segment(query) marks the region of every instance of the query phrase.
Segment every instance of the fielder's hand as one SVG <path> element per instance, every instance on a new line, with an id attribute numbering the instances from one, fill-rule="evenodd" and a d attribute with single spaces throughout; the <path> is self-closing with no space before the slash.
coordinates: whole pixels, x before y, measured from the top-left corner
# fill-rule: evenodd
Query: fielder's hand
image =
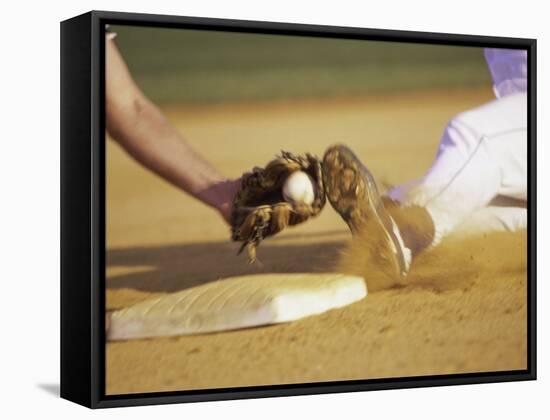
<path id="1" fill-rule="evenodd" d="M 321 162 L 314 155 L 297 156 L 285 151 L 270 162 L 264 168 L 256 167 L 250 172 L 243 174 L 241 181 L 241 187 L 235 197 L 231 219 L 232 233 L 232 241 L 243 241 L 239 253 L 247 249 L 250 263 L 254 262 L 256 258 L 256 249 L 264 238 L 277 234 L 288 226 L 299 224 L 320 213 L 324 206 L 326 201 L 322 175 Z M 290 174 L 296 171 L 303 171 L 310 176 L 313 184 L 314 198 L 311 204 L 289 201 L 285 201 L 282 193 L 283 185 Z"/>

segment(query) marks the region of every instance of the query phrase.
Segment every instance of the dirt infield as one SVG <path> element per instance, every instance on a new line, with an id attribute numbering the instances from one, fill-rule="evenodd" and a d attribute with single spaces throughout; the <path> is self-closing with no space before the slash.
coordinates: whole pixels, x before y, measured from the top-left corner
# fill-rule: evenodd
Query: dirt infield
<path id="1" fill-rule="evenodd" d="M 520 369 L 526 368 L 526 232 L 512 234 L 493 234 L 462 240 L 451 238 L 417 260 L 406 287 L 376 290 L 365 299 L 347 307 L 289 324 L 215 334 L 107 343 L 106 394 L 112 394 L 387 377 Z M 324 272 L 340 267 L 369 277 L 368 268 L 355 263 L 361 254 L 361 243 L 353 243 L 344 224 L 329 206 L 318 218 L 261 244 L 258 255 L 264 266 L 248 266 L 245 256 L 235 257 L 238 246 L 228 241 L 229 229 L 216 214 L 131 161 L 114 142 L 107 142 L 107 309 L 112 309 L 229 276 L 265 272 Z M 167 115 L 193 146 L 230 178 L 253 166 L 265 163 L 282 148 L 298 153 L 309 151 L 320 155 L 331 143 L 342 142 L 352 147 L 384 184 L 396 184 L 421 175 L 433 158 L 443 126 L 454 114 L 491 99 L 490 89 L 480 91 L 425 93 L 346 100 L 166 109 Z"/>

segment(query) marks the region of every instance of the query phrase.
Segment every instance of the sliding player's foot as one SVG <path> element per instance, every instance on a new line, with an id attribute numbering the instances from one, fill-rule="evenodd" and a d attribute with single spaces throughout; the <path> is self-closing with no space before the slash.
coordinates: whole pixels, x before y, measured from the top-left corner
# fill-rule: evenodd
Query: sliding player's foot
<path id="1" fill-rule="evenodd" d="M 395 269 L 400 277 L 405 277 L 410 267 L 411 254 L 404 244 L 397 225 L 385 208 L 373 176 L 349 148 L 343 145 L 336 145 L 330 147 L 325 153 L 323 161 L 323 176 L 327 197 L 332 206 L 340 215 L 348 225 L 353 235 L 362 234 L 370 240 L 372 234 L 372 240 L 378 242 L 391 257 Z"/>

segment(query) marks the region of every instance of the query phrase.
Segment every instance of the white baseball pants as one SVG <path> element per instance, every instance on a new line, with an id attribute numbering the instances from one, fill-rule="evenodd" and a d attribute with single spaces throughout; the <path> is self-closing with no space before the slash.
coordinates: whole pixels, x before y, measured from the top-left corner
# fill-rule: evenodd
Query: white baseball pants
<path id="1" fill-rule="evenodd" d="M 455 116 L 448 124 L 442 137 L 436 157 L 430 169 L 421 179 L 399 186 L 388 192 L 389 196 L 405 205 L 417 205 L 425 207 L 433 218 L 436 234 L 434 244 L 453 230 L 477 231 L 506 230 L 515 230 L 527 227 L 527 93 L 515 93 Z"/>

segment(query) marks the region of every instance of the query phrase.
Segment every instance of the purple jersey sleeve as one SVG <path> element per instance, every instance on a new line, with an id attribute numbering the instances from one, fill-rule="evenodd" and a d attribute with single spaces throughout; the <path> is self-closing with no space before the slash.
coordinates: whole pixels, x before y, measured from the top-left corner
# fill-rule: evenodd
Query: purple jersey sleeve
<path id="1" fill-rule="evenodd" d="M 498 98 L 519 92 L 526 92 L 527 88 L 527 50 L 506 49 L 486 48 L 484 51 L 486 60 L 493 80 L 493 87 L 495 94 Z"/>

